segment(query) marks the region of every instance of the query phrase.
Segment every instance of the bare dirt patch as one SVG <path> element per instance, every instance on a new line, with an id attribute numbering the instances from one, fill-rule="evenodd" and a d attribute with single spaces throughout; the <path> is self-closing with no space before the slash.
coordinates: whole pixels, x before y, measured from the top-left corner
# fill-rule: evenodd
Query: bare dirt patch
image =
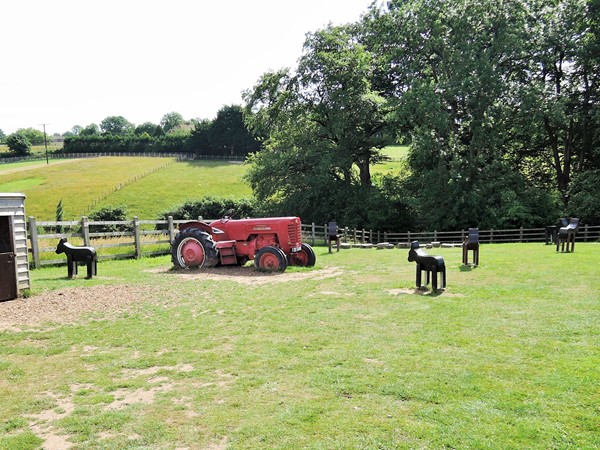
<path id="1" fill-rule="evenodd" d="M 451 293 L 444 289 L 440 290 L 436 292 L 426 289 L 419 289 L 416 288 L 412 289 L 391 289 L 386 291 L 391 294 L 396 296 L 405 295 L 419 295 L 423 296 L 432 295 L 443 295 L 447 297 L 462 297 L 465 295 L 458 293 Z"/>
<path id="2" fill-rule="evenodd" d="M 177 298 L 163 299 L 169 293 L 159 286 L 137 285 L 99 285 L 87 287 L 68 288 L 40 293 L 28 298 L 21 298 L 0 303 L 0 331 L 14 331 L 33 330 L 45 324 L 63 324 L 74 323 L 87 314 L 101 313 L 106 319 L 114 315 L 134 310 L 139 304 L 161 298 L 164 304 Z M 311 279 L 318 280 L 336 277 L 342 273 L 341 269 L 336 267 L 298 272 L 271 273 L 258 271 L 252 266 L 244 267 L 224 267 L 190 270 L 173 270 L 168 266 L 150 271 L 154 273 L 171 275 L 183 280 L 233 282 L 249 286 L 254 286 Z M 94 349 L 84 349 L 84 351 L 91 351 Z"/>
<path id="3" fill-rule="evenodd" d="M 152 270 L 152 273 L 161 273 L 170 274 L 182 279 L 193 280 L 224 281 L 230 281 L 251 286 L 260 286 L 268 284 L 305 280 L 309 279 L 318 280 L 339 276 L 342 272 L 340 268 L 333 267 L 317 270 L 312 270 L 300 272 L 265 272 L 257 270 L 254 266 L 249 266 L 239 267 L 219 267 L 213 268 L 191 269 L 172 270 L 171 268 L 161 268 Z"/>
<path id="4" fill-rule="evenodd" d="M 107 286 L 100 285 L 83 288 L 69 288 L 46 292 L 30 297 L 0 302 L 0 331 L 20 331 L 37 327 L 47 323 L 63 324 L 74 322 L 86 314 L 99 313 L 115 313 L 129 311 L 142 302 L 152 299 L 159 293 L 158 288 L 145 285 L 117 285 Z M 165 292 L 159 292 L 163 297 Z"/>

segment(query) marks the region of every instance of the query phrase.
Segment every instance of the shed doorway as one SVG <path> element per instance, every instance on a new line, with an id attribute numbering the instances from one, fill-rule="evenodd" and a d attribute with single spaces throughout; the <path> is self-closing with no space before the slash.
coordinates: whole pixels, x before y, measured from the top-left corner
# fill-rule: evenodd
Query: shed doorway
<path id="1" fill-rule="evenodd" d="M 0 301 L 8 300 L 16 298 L 18 293 L 17 274 L 17 267 L 16 256 L 14 246 L 12 221 L 10 216 L 0 216 Z"/>

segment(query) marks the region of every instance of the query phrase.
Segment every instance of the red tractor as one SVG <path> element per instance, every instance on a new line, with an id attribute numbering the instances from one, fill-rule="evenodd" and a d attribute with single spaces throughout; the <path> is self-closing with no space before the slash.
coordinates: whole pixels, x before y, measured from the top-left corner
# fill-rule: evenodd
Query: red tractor
<path id="1" fill-rule="evenodd" d="M 313 249 L 307 244 L 301 242 L 301 220 L 297 217 L 281 217 L 277 218 L 268 218 L 233 220 L 226 218 L 210 222 L 193 221 L 180 224 L 178 233 L 171 244 L 172 261 L 175 266 L 183 268 L 192 267 L 212 267 L 218 265 L 242 265 L 253 259 L 257 269 L 268 271 L 284 271 L 288 265 L 305 266 L 314 266 L 316 259 Z"/>

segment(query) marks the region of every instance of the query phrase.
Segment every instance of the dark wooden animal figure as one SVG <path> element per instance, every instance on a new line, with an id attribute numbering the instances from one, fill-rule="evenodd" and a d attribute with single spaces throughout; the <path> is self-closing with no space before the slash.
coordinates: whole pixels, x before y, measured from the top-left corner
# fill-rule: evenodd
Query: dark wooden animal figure
<path id="1" fill-rule="evenodd" d="M 426 286 L 430 281 L 430 274 L 432 274 L 432 287 L 434 291 L 438 289 L 437 275 L 441 273 L 442 288 L 446 288 L 446 269 L 443 257 L 439 256 L 431 256 L 419 248 L 419 241 L 412 241 L 408 257 L 408 262 L 416 262 L 416 282 L 417 288 L 421 288 L 422 275 L 422 271 L 426 271 L 427 277 Z"/>
<path id="2" fill-rule="evenodd" d="M 87 278 L 92 278 L 92 276 L 97 274 L 97 256 L 95 248 L 84 246 L 74 246 L 68 243 L 66 238 L 61 238 L 57 246 L 56 254 L 65 253 L 67 257 L 68 277 L 72 279 L 73 275 L 77 273 L 78 262 L 85 262 L 87 266 Z"/>
<path id="3" fill-rule="evenodd" d="M 336 244 L 337 251 L 339 252 L 340 248 L 340 236 L 338 233 L 338 229 L 337 225 L 335 221 L 333 221 L 328 223 L 327 232 L 327 237 L 329 245 L 329 253 L 332 253 L 332 242 L 335 242 Z"/>
<path id="4" fill-rule="evenodd" d="M 464 240 L 462 245 L 463 255 L 463 265 L 468 265 L 468 252 L 469 250 L 473 251 L 473 263 L 475 266 L 479 266 L 479 232 L 478 228 L 469 228 L 468 235 Z"/>
<path id="5" fill-rule="evenodd" d="M 565 251 L 565 243 L 566 245 L 566 252 L 574 251 L 575 238 L 578 230 L 579 224 L 579 218 L 571 218 L 568 224 L 566 223 L 566 219 L 562 219 L 563 223 L 566 226 L 561 227 L 558 231 L 556 242 L 556 251 L 559 251 L 559 247 L 560 247 L 562 243 L 561 252 Z"/>

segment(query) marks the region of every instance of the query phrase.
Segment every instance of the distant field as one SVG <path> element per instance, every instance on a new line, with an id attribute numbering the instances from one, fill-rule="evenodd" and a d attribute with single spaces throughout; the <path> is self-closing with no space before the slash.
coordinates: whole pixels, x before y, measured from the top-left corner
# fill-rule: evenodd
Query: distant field
<path id="1" fill-rule="evenodd" d="M 25 212 L 39 220 L 54 220 L 57 203 L 62 199 L 64 210 L 63 220 L 72 220 L 105 206 L 126 206 L 129 215 L 151 220 L 161 212 L 188 200 L 210 195 L 219 195 L 235 197 L 250 195 L 250 189 L 240 180 L 246 168 L 242 165 L 209 161 L 177 162 L 169 158 L 118 157 L 106 157 L 81 160 L 61 160 L 47 165 L 43 162 L 0 165 L 0 192 L 24 192 L 27 196 Z"/>
<path id="2" fill-rule="evenodd" d="M 64 211 L 63 220 L 75 220 L 100 208 L 110 206 L 126 206 L 129 218 L 137 216 L 143 219 L 154 219 L 167 210 L 172 209 L 186 201 L 199 199 L 208 196 L 218 196 L 236 198 L 252 196 L 251 188 L 241 180 L 248 166 L 222 161 L 192 161 L 178 162 L 169 158 L 127 157 L 103 157 L 97 158 L 66 160 L 51 160 L 47 165 L 45 159 L 18 163 L 0 164 L 0 192 L 24 192 L 27 196 L 25 213 L 39 220 L 55 220 L 57 203 L 62 199 Z M 394 159 L 371 168 L 373 173 L 396 173 L 404 168 L 407 147 L 395 146 L 384 149 L 384 153 Z"/>

